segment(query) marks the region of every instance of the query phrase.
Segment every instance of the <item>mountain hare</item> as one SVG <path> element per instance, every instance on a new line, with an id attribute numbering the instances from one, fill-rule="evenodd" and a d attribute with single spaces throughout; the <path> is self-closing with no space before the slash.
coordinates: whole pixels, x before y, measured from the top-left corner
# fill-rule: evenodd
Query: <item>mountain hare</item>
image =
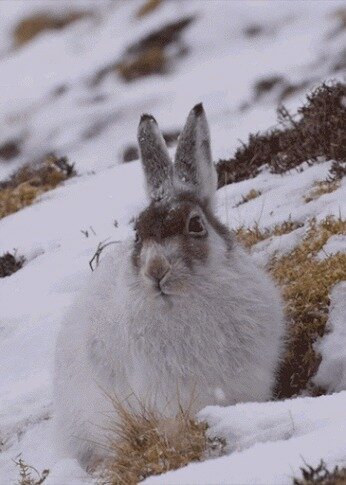
<path id="1" fill-rule="evenodd" d="M 197 411 L 206 406 L 215 404 L 228 405 L 244 401 L 262 401 L 270 398 L 282 349 L 284 322 L 280 294 L 266 273 L 255 265 L 250 256 L 237 244 L 231 231 L 217 219 L 213 211 L 213 200 L 217 186 L 216 170 L 212 162 L 208 124 L 203 108 L 200 103 L 192 109 L 179 139 L 174 165 L 170 159 L 165 143 L 154 118 L 146 114 L 140 119 L 138 139 L 146 182 L 149 205 L 138 217 L 135 224 L 135 238 L 113 246 L 92 275 L 88 287 L 79 297 L 63 322 L 57 344 L 55 372 L 55 419 L 57 443 L 64 453 L 76 457 L 84 467 L 93 458 L 106 455 L 103 446 L 110 417 L 114 410 L 107 395 L 114 394 L 125 402 L 145 402 L 169 417 L 176 413 L 180 405 L 187 406 L 194 394 L 193 410 Z"/>

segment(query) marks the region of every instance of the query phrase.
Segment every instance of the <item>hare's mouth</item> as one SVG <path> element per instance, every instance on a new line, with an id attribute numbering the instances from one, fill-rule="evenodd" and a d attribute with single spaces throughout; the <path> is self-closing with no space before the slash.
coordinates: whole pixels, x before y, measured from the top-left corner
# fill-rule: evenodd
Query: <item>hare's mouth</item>
<path id="1" fill-rule="evenodd" d="M 158 283 L 157 285 L 153 285 L 154 295 L 156 298 L 166 300 L 168 301 L 170 298 L 176 296 L 177 294 L 178 293 L 174 292 L 172 288 L 168 287 L 163 284 Z"/>
<path id="2" fill-rule="evenodd" d="M 169 296 L 169 293 L 164 283 L 160 282 L 158 282 L 156 288 L 157 292 L 157 296 L 160 297 L 165 297 Z"/>

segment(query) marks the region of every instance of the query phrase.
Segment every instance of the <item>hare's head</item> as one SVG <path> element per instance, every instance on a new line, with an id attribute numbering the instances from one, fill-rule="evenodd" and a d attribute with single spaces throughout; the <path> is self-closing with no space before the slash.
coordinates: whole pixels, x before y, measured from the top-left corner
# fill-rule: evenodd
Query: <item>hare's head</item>
<path id="1" fill-rule="evenodd" d="M 145 176 L 147 191 L 150 202 L 149 206 L 138 216 L 135 226 L 136 234 L 132 258 L 135 269 L 140 277 L 140 283 L 158 296 L 178 295 L 183 296 L 190 287 L 199 285 L 203 277 L 215 269 L 215 262 L 219 267 L 232 246 L 232 237 L 228 229 L 217 220 L 213 213 L 213 200 L 217 186 L 216 172 L 211 156 L 209 128 L 202 104 L 198 104 L 191 110 L 184 128 L 179 138 L 174 165 L 171 160 L 166 146 L 155 119 L 151 116 L 146 114 L 141 117 L 138 132 L 138 139 Z"/>

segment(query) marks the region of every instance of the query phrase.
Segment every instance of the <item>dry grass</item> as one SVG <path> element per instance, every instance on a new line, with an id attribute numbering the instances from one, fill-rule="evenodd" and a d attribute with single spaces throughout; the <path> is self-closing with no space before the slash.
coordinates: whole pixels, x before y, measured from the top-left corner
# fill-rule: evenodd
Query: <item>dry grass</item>
<path id="1" fill-rule="evenodd" d="M 7 277 L 14 273 L 23 267 L 23 265 L 25 262 L 25 258 L 22 256 L 18 257 L 16 253 L 11 253 L 7 252 L 0 257 L 0 278 Z"/>
<path id="2" fill-rule="evenodd" d="M 58 158 L 51 156 L 38 167 L 32 167 L 27 165 L 18 170 L 9 180 L 0 183 L 0 219 L 6 216 L 16 212 L 24 207 L 31 205 L 38 196 L 56 187 L 62 182 L 76 174 L 75 173 L 73 166 L 69 164 L 66 158 Z"/>
<path id="3" fill-rule="evenodd" d="M 313 219 L 305 236 L 299 245 L 289 254 L 279 257 L 274 257 L 270 263 L 268 268 L 274 278 L 281 287 L 286 306 L 286 313 L 290 323 L 289 328 L 287 349 L 281 368 L 275 393 L 278 398 L 285 398 L 294 395 L 306 388 L 319 365 L 319 357 L 314 350 L 313 345 L 317 338 L 323 335 L 328 317 L 329 305 L 329 294 L 332 287 L 339 282 L 346 279 L 346 254 L 338 253 L 322 260 L 314 258 L 332 235 L 346 234 L 346 220 L 328 217 L 319 224 Z M 242 227 L 237 232 L 238 239 L 248 248 L 270 237 L 286 234 L 298 228 L 302 225 L 289 220 L 280 225 L 277 225 L 270 229 L 261 229 L 256 225 L 252 228 L 247 229 Z"/>
<path id="4" fill-rule="evenodd" d="M 262 194 L 261 191 L 259 191 L 255 189 L 251 189 L 246 195 L 243 195 L 241 201 L 235 205 L 235 207 L 239 207 L 239 206 L 248 202 L 258 197 Z"/>
<path id="5" fill-rule="evenodd" d="M 154 74 L 162 74 L 166 72 L 166 58 L 164 49 L 159 46 L 154 46 L 147 49 L 133 59 L 126 60 L 118 64 L 117 70 L 122 79 L 128 82 L 138 78 Z"/>
<path id="6" fill-rule="evenodd" d="M 304 197 L 304 202 L 308 203 L 319 198 L 320 196 L 333 192 L 339 188 L 341 184 L 339 180 L 335 180 L 329 179 L 331 180 L 320 181 L 316 182 L 313 186 L 312 190 L 309 193 L 309 194 Z"/>
<path id="7" fill-rule="evenodd" d="M 323 159 L 334 160 L 331 171 L 333 179 L 339 179 L 346 174 L 346 111 L 343 106 L 342 101 L 346 95 L 346 83 L 336 83 L 332 85 L 323 84 L 308 95 L 305 105 L 298 109 L 297 115 L 292 116 L 283 106 L 279 110 L 279 126 L 265 133 L 250 134 L 248 141 L 236 150 L 235 156 L 227 160 L 220 160 L 217 166 L 219 183 L 219 187 L 256 176 L 262 166 L 267 164 L 273 173 L 281 173 L 299 166 L 304 162 L 311 164 Z"/>
<path id="8" fill-rule="evenodd" d="M 307 465 L 301 469 L 302 475 L 302 479 L 294 478 L 293 481 L 293 485 L 346 485 L 346 467 L 340 468 L 337 466 L 331 471 L 328 470 L 325 463 L 321 460 L 320 464 L 316 467 L 314 467 Z"/>
<path id="9" fill-rule="evenodd" d="M 328 317 L 329 305 L 329 296 L 331 288 L 339 282 L 346 279 L 346 254 L 338 253 L 322 260 L 314 258 L 332 235 L 339 234 L 346 234 L 346 221 L 329 217 L 321 222 L 311 221 L 306 235 L 298 246 L 290 253 L 279 258 L 274 258 L 269 267 L 270 272 L 283 289 L 283 296 L 286 303 L 286 312 L 289 320 L 288 343 L 286 352 L 280 372 L 276 393 L 279 398 L 289 397 L 306 388 L 310 379 L 317 370 L 319 363 L 319 358 L 314 349 L 313 345 L 317 338 L 323 336 Z"/>
<path id="10" fill-rule="evenodd" d="M 27 464 L 21 457 L 17 457 L 14 461 L 15 465 L 19 468 L 19 478 L 18 485 L 41 485 L 45 481 L 49 474 L 49 470 L 47 469 L 43 470 L 40 474 L 37 469 L 32 466 Z"/>
<path id="11" fill-rule="evenodd" d="M 89 13 L 83 12 L 71 11 L 62 16 L 54 16 L 50 13 L 38 13 L 25 18 L 19 22 L 14 31 L 13 34 L 15 46 L 19 47 L 29 42 L 42 32 L 50 30 L 59 30 L 80 19 L 85 17 Z"/>
<path id="12" fill-rule="evenodd" d="M 162 1 L 163 0 L 146 0 L 141 7 L 137 10 L 136 15 L 137 18 L 141 18 L 151 13 L 155 10 L 161 5 Z"/>
<path id="13" fill-rule="evenodd" d="M 209 455 L 220 455 L 225 445 L 224 441 L 220 439 L 211 440 L 206 437 L 207 424 L 194 421 L 189 409 L 185 410 L 181 409 L 178 415 L 174 418 L 168 419 L 142 404 L 139 412 L 124 406 L 119 400 L 112 398 L 118 418 L 117 422 L 111 427 L 110 431 L 115 437 L 110 446 L 114 455 L 114 460 L 108 462 L 106 473 L 101 482 L 113 485 L 134 485 L 149 476 L 159 474 L 182 467 L 193 461 L 201 461 Z"/>
<path id="14" fill-rule="evenodd" d="M 287 234 L 300 227 L 302 227 L 302 224 L 288 219 L 288 221 L 285 221 L 281 224 L 277 224 L 271 228 L 260 229 L 257 223 L 251 228 L 240 227 L 236 232 L 237 238 L 245 247 L 250 248 L 254 245 L 273 236 L 279 236 Z"/>

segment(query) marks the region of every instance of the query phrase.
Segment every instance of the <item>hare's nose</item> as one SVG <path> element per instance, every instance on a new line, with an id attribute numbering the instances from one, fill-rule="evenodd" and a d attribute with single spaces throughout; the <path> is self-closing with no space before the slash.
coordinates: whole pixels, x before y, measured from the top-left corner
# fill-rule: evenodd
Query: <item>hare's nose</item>
<path id="1" fill-rule="evenodd" d="M 170 271 L 171 267 L 168 261 L 165 257 L 160 256 L 156 256 L 151 258 L 147 263 L 145 270 L 145 274 L 148 278 L 153 280 L 157 283 L 160 283 L 161 281 L 167 274 Z"/>

